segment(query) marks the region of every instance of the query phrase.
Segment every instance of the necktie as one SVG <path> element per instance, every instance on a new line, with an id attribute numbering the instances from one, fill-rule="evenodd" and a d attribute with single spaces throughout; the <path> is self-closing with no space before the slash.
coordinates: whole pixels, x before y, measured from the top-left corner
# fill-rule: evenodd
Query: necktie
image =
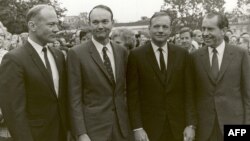
<path id="1" fill-rule="evenodd" d="M 107 54 L 107 47 L 103 47 L 102 52 L 103 50 L 103 54 L 104 64 L 111 79 L 114 84 L 115 82 L 114 76 L 113 72 L 110 60 Z"/>
<path id="2" fill-rule="evenodd" d="M 218 61 L 217 52 L 216 48 L 213 48 L 212 64 L 211 70 L 213 75 L 215 79 L 217 79 L 219 71 L 219 66 Z"/>
<path id="3" fill-rule="evenodd" d="M 166 68 L 163 54 L 163 49 L 161 48 L 158 49 L 160 53 L 160 68 L 162 73 L 164 74 L 166 70 Z"/>
<path id="4" fill-rule="evenodd" d="M 53 82 L 52 72 L 50 64 L 48 58 L 47 53 L 47 49 L 45 46 L 42 50 L 44 53 L 45 64 L 48 72 L 51 78 L 52 82 Z"/>

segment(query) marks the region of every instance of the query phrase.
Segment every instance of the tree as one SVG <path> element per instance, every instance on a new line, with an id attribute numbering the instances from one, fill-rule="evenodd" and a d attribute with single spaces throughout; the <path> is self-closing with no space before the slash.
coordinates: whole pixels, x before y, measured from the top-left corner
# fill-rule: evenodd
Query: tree
<path id="1" fill-rule="evenodd" d="M 52 5 L 55 9 L 59 19 L 65 15 L 63 13 L 67 10 L 64 8 L 62 8 L 61 9 L 60 4 L 57 0 L 49 1 L 51 0 L 0 0 L 1 5 L 0 6 L 0 20 L 3 24 L 8 30 L 8 32 L 13 33 L 19 34 L 23 32 L 27 32 L 28 31 L 26 21 L 26 14 L 29 9 L 35 5 L 40 4 L 47 4 Z"/>
<path id="2" fill-rule="evenodd" d="M 216 11 L 219 12 L 224 12 L 225 9 L 224 8 L 225 1 L 223 0 L 164 0 L 164 5 L 163 5 L 161 10 L 174 11 L 175 11 L 175 18 L 173 18 L 173 21 L 177 27 L 173 29 L 175 30 L 179 29 L 178 24 L 175 23 L 180 23 L 180 21 L 185 21 L 185 26 L 188 26 L 193 29 L 198 28 L 201 26 L 202 18 L 206 12 Z"/>

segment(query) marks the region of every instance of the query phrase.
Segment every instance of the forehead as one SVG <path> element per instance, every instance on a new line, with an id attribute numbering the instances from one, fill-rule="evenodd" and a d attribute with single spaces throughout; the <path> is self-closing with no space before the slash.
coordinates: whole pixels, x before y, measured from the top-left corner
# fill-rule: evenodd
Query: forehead
<path id="1" fill-rule="evenodd" d="M 57 16 L 55 11 L 51 8 L 45 8 L 41 10 L 37 17 L 37 19 L 42 20 L 40 21 L 51 22 L 58 22 Z"/>
<path id="2" fill-rule="evenodd" d="M 171 21 L 169 16 L 165 15 L 160 16 L 154 17 L 151 21 L 152 26 L 153 25 L 158 24 L 165 25 L 169 25 L 170 26 Z"/>
<path id="3" fill-rule="evenodd" d="M 105 9 L 101 8 L 97 8 L 93 9 L 93 10 L 90 15 L 90 20 L 100 20 L 107 19 L 111 19 L 111 13 Z"/>
<path id="4" fill-rule="evenodd" d="M 218 16 L 214 16 L 212 17 L 208 17 L 210 18 L 206 17 L 204 18 L 202 23 L 202 27 L 218 27 Z"/>
<path id="5" fill-rule="evenodd" d="M 190 32 L 184 32 L 180 34 L 180 37 L 190 37 L 191 38 Z"/>

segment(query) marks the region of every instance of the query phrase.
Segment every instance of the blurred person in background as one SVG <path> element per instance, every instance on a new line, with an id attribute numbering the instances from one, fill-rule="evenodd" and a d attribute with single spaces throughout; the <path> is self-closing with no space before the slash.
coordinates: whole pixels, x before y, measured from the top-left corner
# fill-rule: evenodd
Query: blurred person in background
<path id="1" fill-rule="evenodd" d="M 192 39 L 198 43 L 198 48 L 197 49 L 202 47 L 204 43 L 204 40 L 203 39 L 201 30 L 197 29 L 195 30 L 193 30 L 193 35 Z"/>
<path id="2" fill-rule="evenodd" d="M 26 42 L 27 42 L 28 37 L 28 33 L 26 32 L 24 32 L 20 34 L 21 39 L 23 44 Z"/>
<path id="3" fill-rule="evenodd" d="M 92 33 L 91 35 L 91 30 L 88 28 L 84 29 L 80 31 L 79 39 L 80 37 L 80 42 L 82 43 L 91 39 Z"/>
<path id="4" fill-rule="evenodd" d="M 180 31 L 181 46 L 184 48 L 190 53 L 194 52 L 196 49 L 194 45 L 192 43 L 192 35 L 193 37 L 191 29 L 187 27 L 184 28 L 183 27 Z"/>
<path id="5" fill-rule="evenodd" d="M 177 45 L 181 46 L 182 45 L 180 37 L 180 33 L 176 33 L 174 37 L 174 44 Z"/>
<path id="6" fill-rule="evenodd" d="M 237 45 L 238 38 L 234 35 L 232 35 L 230 39 L 229 37 L 229 44 L 236 45 Z"/>
<path id="7" fill-rule="evenodd" d="M 111 39 L 112 40 L 116 43 L 125 47 L 129 50 L 131 50 L 135 47 L 136 43 L 135 35 L 134 34 L 131 30 L 127 29 L 123 28 L 125 29 L 117 29 L 112 32 Z"/>

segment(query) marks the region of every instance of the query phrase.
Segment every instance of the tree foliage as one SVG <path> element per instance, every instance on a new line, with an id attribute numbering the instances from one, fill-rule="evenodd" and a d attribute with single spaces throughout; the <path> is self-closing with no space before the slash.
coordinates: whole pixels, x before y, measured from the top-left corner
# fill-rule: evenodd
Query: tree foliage
<path id="1" fill-rule="evenodd" d="M 224 12 L 225 9 L 224 8 L 225 1 L 223 0 L 164 0 L 164 5 L 161 10 L 165 11 L 172 11 L 172 13 L 175 13 L 174 18 L 173 22 L 176 27 L 174 30 L 178 30 L 179 28 L 179 23 L 183 23 L 193 29 L 198 28 L 201 26 L 202 18 L 203 17 L 205 13 L 213 11 L 222 12 Z"/>
<path id="2" fill-rule="evenodd" d="M 55 9 L 58 16 L 58 18 L 60 18 L 64 16 L 64 11 L 65 13 L 66 9 L 60 7 L 60 3 L 56 0 L 51 1 L 49 0 L 0 0 L 0 20 L 3 24 L 8 30 L 8 32 L 13 33 L 19 34 L 20 33 L 29 31 L 27 29 L 26 18 L 26 14 L 29 9 L 35 5 L 40 4 L 47 4 L 52 5 Z"/>

